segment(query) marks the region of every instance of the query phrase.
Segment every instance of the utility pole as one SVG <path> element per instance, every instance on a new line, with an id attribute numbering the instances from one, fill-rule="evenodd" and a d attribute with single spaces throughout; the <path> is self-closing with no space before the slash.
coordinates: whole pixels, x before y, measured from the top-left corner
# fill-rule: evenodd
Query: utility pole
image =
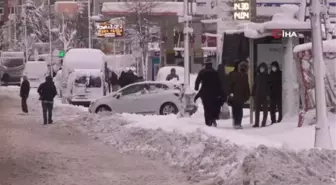
<path id="1" fill-rule="evenodd" d="M 189 56 L 189 34 L 190 30 L 189 25 L 189 20 L 190 18 L 188 14 L 188 0 L 184 0 L 183 9 L 184 7 L 184 83 L 185 87 L 186 87 L 190 85 L 190 76 L 189 78 L 190 73 Z"/>
<path id="2" fill-rule="evenodd" d="M 49 35 L 49 57 L 50 71 L 50 75 L 52 78 L 53 74 L 52 59 L 52 37 L 51 32 L 52 34 L 51 29 L 52 29 L 51 26 L 51 4 L 50 0 L 48 0 L 48 13 L 49 21 L 48 19 Z"/>
<path id="3" fill-rule="evenodd" d="M 312 35 L 312 39 L 313 61 L 315 77 L 315 90 L 316 112 L 317 122 L 316 126 L 315 137 L 315 141 L 314 146 L 319 148 L 323 148 L 332 149 L 332 143 L 331 139 L 330 128 L 327 118 L 327 110 L 325 90 L 325 83 L 324 81 L 325 73 L 323 57 L 322 32 L 321 27 L 321 5 L 320 0 L 311 0 L 311 7 L 310 14 Z"/>
<path id="4" fill-rule="evenodd" d="M 92 40 L 91 35 L 92 37 L 91 32 L 91 2 L 92 1 L 88 0 L 88 44 L 89 46 L 87 47 L 92 48 Z"/>

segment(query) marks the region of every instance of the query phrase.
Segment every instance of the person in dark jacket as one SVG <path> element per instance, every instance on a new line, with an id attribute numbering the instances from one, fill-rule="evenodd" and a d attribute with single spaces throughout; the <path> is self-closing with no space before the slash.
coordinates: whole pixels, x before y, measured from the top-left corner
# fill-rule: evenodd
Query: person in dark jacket
<path id="1" fill-rule="evenodd" d="M 212 126 L 216 127 L 217 125 L 216 121 L 219 117 L 220 109 L 224 102 L 223 92 L 222 91 L 219 77 L 217 71 L 212 67 L 212 63 L 208 60 L 205 64 L 205 68 L 203 69 L 199 72 L 195 82 L 195 90 L 199 91 L 196 96 L 201 98 L 204 109 L 204 113 L 205 123 L 208 126 Z M 201 88 L 199 89 L 200 84 L 201 84 Z M 197 98 L 194 99 L 197 100 Z"/>
<path id="2" fill-rule="evenodd" d="M 271 71 L 269 76 L 270 92 L 270 102 L 271 100 L 270 107 L 270 112 L 272 124 L 274 123 L 281 122 L 282 118 L 282 73 L 280 69 L 279 63 L 277 61 L 273 61 L 271 64 Z M 278 109 L 278 119 L 276 119 L 276 112 Z"/>
<path id="3" fill-rule="evenodd" d="M 138 79 L 138 77 L 134 74 L 132 70 L 130 70 L 126 72 L 123 75 L 121 80 L 122 80 L 123 85 L 122 87 L 129 85 L 136 82 Z"/>
<path id="4" fill-rule="evenodd" d="M 248 66 L 247 62 L 243 61 L 242 62 L 236 61 L 234 70 L 230 73 L 228 77 L 229 81 L 228 90 L 229 97 L 228 99 L 228 103 L 232 108 L 233 124 L 235 129 L 242 129 L 243 107 L 244 103 L 249 99 L 250 95 L 250 90 L 247 71 L 248 73 Z"/>
<path id="5" fill-rule="evenodd" d="M 268 72 L 268 68 L 266 63 L 262 63 L 258 66 L 257 71 L 257 75 L 255 80 L 254 83 L 252 91 L 252 95 L 254 99 L 255 105 L 255 123 L 252 127 L 259 127 L 260 117 L 260 112 L 262 109 L 263 113 L 263 117 L 261 125 L 263 127 L 267 126 L 266 125 L 268 111 L 270 90 L 269 87 L 269 82 L 268 78 L 269 78 Z"/>
<path id="6" fill-rule="evenodd" d="M 112 72 L 110 80 L 112 87 L 112 91 L 114 92 L 118 90 L 119 88 L 118 76 L 114 71 L 110 71 Z"/>
<path id="7" fill-rule="evenodd" d="M 3 81 L 5 86 L 8 86 L 9 80 L 10 77 L 8 73 L 4 73 L 1 80 Z"/>
<path id="8" fill-rule="evenodd" d="M 176 73 L 176 69 L 174 68 L 172 68 L 170 72 L 171 73 L 167 75 L 166 80 L 167 81 L 169 81 L 175 78 L 177 80 L 179 80 L 179 77 Z"/>
<path id="9" fill-rule="evenodd" d="M 23 80 L 21 84 L 20 89 L 21 104 L 22 110 L 24 113 L 28 113 L 28 111 L 27 100 L 29 95 L 30 89 L 30 84 L 27 78 L 27 76 L 23 76 Z"/>
<path id="10" fill-rule="evenodd" d="M 108 67 L 107 63 L 105 63 L 105 81 L 108 85 L 108 90 L 110 94 L 112 90 L 111 82 L 112 74 L 112 72 Z"/>
<path id="11" fill-rule="evenodd" d="M 47 76 L 46 79 L 46 81 L 39 86 L 37 90 L 40 96 L 40 99 L 42 102 L 43 117 L 44 125 L 48 124 L 46 123 L 52 124 L 53 122 L 52 118 L 52 114 L 54 98 L 57 94 L 56 88 L 53 81 L 51 76 Z"/>
<path id="12" fill-rule="evenodd" d="M 126 74 L 123 70 L 120 75 L 118 80 L 119 82 L 120 87 L 123 88 L 125 85 L 125 74 Z"/>

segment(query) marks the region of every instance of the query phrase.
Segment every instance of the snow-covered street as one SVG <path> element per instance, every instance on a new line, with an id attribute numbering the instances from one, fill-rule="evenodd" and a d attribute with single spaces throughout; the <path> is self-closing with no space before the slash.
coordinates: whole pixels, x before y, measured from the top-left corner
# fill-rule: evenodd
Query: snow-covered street
<path id="1" fill-rule="evenodd" d="M 205 185 L 242 185 L 244 181 L 261 185 L 331 185 L 336 183 L 336 151 L 312 149 L 313 133 L 313 126 L 297 128 L 295 122 L 286 122 L 265 128 L 253 129 L 245 122 L 245 129 L 240 131 L 232 130 L 231 120 L 219 121 L 220 129 L 204 127 L 200 112 L 190 118 L 184 118 L 178 119 L 174 116 L 147 116 L 127 114 L 113 114 L 103 115 L 89 114 L 86 108 L 63 105 L 55 101 L 54 119 L 55 125 L 43 126 L 36 89 L 32 89 L 29 101 L 30 115 L 17 115 L 20 111 L 17 87 L 0 88 L 1 112 L 1 119 L 5 121 L 1 126 L 1 147 L 0 181 L 9 184 L 21 185 L 58 184 L 76 184 L 81 185 L 90 184 L 123 184 L 127 185 L 138 184 L 165 184 L 178 185 L 198 183 Z"/>
<path id="2" fill-rule="evenodd" d="M 0 184 L 5 185 L 105 185 L 156 185 L 160 184 L 167 185 L 179 184 L 188 185 L 193 183 L 185 183 L 186 177 L 167 166 L 159 160 L 150 160 L 143 156 L 134 154 L 122 154 L 112 147 L 108 147 L 90 138 L 73 127 L 79 123 L 71 122 L 71 116 L 76 118 L 76 115 L 72 115 L 73 111 L 61 117 L 59 113 L 66 113 L 61 108 L 56 106 L 55 113 L 55 124 L 51 125 L 43 126 L 40 111 L 40 107 L 36 97 L 32 96 L 29 102 L 30 108 L 30 115 L 19 115 L 21 111 L 17 88 L 5 91 L 0 87 L 0 117 L 1 121 L 0 128 Z"/>

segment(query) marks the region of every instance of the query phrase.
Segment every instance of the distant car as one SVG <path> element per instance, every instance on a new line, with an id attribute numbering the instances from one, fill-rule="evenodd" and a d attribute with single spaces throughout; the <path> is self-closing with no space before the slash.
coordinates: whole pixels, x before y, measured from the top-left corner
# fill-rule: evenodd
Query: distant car
<path id="1" fill-rule="evenodd" d="M 181 87 L 179 84 L 168 82 L 144 81 L 131 84 L 121 89 L 116 92 L 96 100 L 91 103 L 89 107 L 89 112 L 94 113 L 102 112 L 107 111 L 111 111 L 117 113 L 127 113 L 150 114 L 160 114 L 158 115 L 177 114 L 181 106 L 181 100 L 182 94 Z M 194 104 L 187 108 L 194 111 L 191 114 L 195 113 L 198 105 Z"/>

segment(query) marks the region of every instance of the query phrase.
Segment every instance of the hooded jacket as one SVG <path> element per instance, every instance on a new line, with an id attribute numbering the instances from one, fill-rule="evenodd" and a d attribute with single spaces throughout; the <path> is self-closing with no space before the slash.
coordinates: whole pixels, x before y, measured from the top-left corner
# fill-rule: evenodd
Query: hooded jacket
<path id="1" fill-rule="evenodd" d="M 245 62 L 236 62 L 235 64 L 235 68 L 229 75 L 229 87 L 228 85 L 229 90 L 229 94 L 233 94 L 233 97 L 231 97 L 233 103 L 237 103 L 242 104 L 246 102 L 249 99 L 250 95 L 250 91 L 248 77 L 247 71 L 248 67 L 248 64 Z"/>
<path id="2" fill-rule="evenodd" d="M 40 100 L 44 101 L 48 101 L 52 102 L 57 94 L 57 92 L 56 88 L 52 79 L 52 77 L 48 76 L 46 77 L 46 81 L 39 86 L 37 90 L 40 96 Z"/>
<path id="3" fill-rule="evenodd" d="M 253 96 L 258 99 L 266 99 L 266 97 L 270 95 L 269 78 L 268 72 L 268 68 L 266 63 L 262 63 L 258 66 L 257 70 L 257 74 L 253 87 L 252 92 L 252 96 Z M 261 67 L 265 69 L 264 72 L 260 72 Z"/>
<path id="4" fill-rule="evenodd" d="M 272 96 L 281 96 L 282 92 L 282 73 L 280 69 L 279 63 L 275 61 L 271 63 L 271 67 L 276 67 L 276 71 L 273 71 L 271 70 L 269 77 L 270 91 Z"/>
<path id="5" fill-rule="evenodd" d="M 21 84 L 20 89 L 20 97 L 23 98 L 28 98 L 30 90 L 30 84 L 28 80 L 24 80 Z"/>

